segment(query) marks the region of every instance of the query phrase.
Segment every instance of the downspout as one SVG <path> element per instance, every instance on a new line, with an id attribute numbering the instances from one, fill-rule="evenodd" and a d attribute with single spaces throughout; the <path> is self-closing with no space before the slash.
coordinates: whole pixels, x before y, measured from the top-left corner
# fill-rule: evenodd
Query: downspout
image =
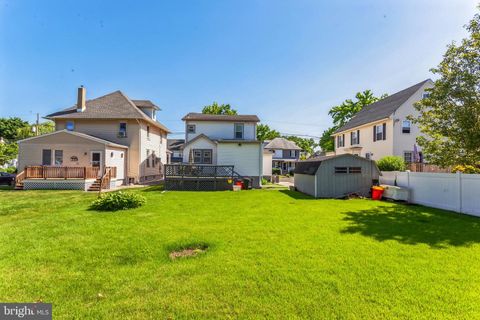
<path id="1" fill-rule="evenodd" d="M 263 169 L 263 144 L 261 141 L 259 145 L 260 146 L 259 151 L 260 154 L 259 159 L 259 186 L 262 187 Z"/>
<path id="2" fill-rule="evenodd" d="M 139 163 L 141 166 L 141 160 L 140 162 L 142 155 L 141 156 L 142 151 L 141 149 L 142 143 L 141 145 L 142 138 L 141 140 L 142 132 L 142 127 L 140 121 L 138 119 L 134 119 L 136 120 L 140 130 L 139 131 L 138 141 L 139 145 L 138 144 L 139 152 Z M 139 183 L 140 181 L 141 174 L 139 171 Z M 140 170 L 140 167 L 139 168 Z"/>

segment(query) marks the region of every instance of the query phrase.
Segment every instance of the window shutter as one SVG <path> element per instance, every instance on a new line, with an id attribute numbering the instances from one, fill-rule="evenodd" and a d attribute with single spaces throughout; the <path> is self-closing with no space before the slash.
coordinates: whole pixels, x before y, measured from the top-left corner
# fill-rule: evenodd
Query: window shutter
<path id="1" fill-rule="evenodd" d="M 357 144 L 360 144 L 360 130 L 357 130 Z"/>
<path id="2" fill-rule="evenodd" d="M 353 145 L 353 130 L 350 134 L 350 144 Z"/>
<path id="3" fill-rule="evenodd" d="M 343 134 L 342 145 L 343 148 L 345 145 L 345 134 Z"/>
<path id="4" fill-rule="evenodd" d="M 386 123 L 383 123 L 383 140 L 386 140 Z"/>
<path id="5" fill-rule="evenodd" d="M 373 129 L 373 140 L 375 143 L 376 139 L 376 127 L 374 124 Z"/>

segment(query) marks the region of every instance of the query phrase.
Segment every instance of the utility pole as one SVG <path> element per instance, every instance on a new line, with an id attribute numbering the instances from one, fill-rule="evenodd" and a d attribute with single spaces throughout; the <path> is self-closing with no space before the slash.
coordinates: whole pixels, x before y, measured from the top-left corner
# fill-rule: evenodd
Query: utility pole
<path id="1" fill-rule="evenodd" d="M 37 137 L 39 134 L 39 113 L 36 113 L 36 128 L 35 132 L 36 131 L 35 133 Z"/>

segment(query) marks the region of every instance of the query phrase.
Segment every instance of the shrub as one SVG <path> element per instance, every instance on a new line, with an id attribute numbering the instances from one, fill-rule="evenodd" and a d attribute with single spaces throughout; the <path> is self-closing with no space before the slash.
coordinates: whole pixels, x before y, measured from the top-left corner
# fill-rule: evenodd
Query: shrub
<path id="1" fill-rule="evenodd" d="M 137 194 L 118 191 L 120 192 L 112 192 L 103 194 L 98 198 L 91 203 L 91 209 L 103 211 L 114 211 L 135 208 L 142 206 L 146 201 L 145 197 Z"/>
<path id="2" fill-rule="evenodd" d="M 387 156 L 378 160 L 377 163 L 379 170 L 384 171 L 404 171 L 406 167 L 403 158 L 398 156 Z"/>
<path id="3" fill-rule="evenodd" d="M 270 184 L 269 183 L 269 182 L 266 178 L 262 178 L 261 181 L 262 185 Z"/>
<path id="4" fill-rule="evenodd" d="M 281 173 L 280 168 L 272 168 L 272 174 L 276 175 L 280 175 Z"/>
<path id="5" fill-rule="evenodd" d="M 467 174 L 479 174 L 480 172 L 480 168 L 475 167 L 470 165 L 458 165 L 452 168 L 452 173 L 459 172 Z"/>

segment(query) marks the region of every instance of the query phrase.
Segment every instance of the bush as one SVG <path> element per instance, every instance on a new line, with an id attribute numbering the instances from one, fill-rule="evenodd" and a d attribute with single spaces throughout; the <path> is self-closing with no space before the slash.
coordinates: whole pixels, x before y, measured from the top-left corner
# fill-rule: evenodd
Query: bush
<path id="1" fill-rule="evenodd" d="M 280 168 L 272 168 L 272 174 L 276 175 L 280 175 L 281 173 L 281 172 Z"/>
<path id="2" fill-rule="evenodd" d="M 112 192 L 104 194 L 91 203 L 91 209 L 102 211 L 114 211 L 135 208 L 142 206 L 146 201 L 145 197 L 141 196 L 141 195 L 119 191 L 120 192 Z"/>
<path id="3" fill-rule="evenodd" d="M 262 178 L 261 181 L 262 185 L 270 184 L 269 183 L 269 182 L 266 178 Z"/>
<path id="4" fill-rule="evenodd" d="M 377 165 L 380 171 L 404 171 L 406 168 L 405 163 L 403 158 L 398 156 L 386 156 L 377 161 Z"/>
<path id="5" fill-rule="evenodd" d="M 475 167 L 470 165 L 458 165 L 452 168 L 452 173 L 461 172 L 461 173 L 470 174 L 480 174 L 480 168 Z"/>

